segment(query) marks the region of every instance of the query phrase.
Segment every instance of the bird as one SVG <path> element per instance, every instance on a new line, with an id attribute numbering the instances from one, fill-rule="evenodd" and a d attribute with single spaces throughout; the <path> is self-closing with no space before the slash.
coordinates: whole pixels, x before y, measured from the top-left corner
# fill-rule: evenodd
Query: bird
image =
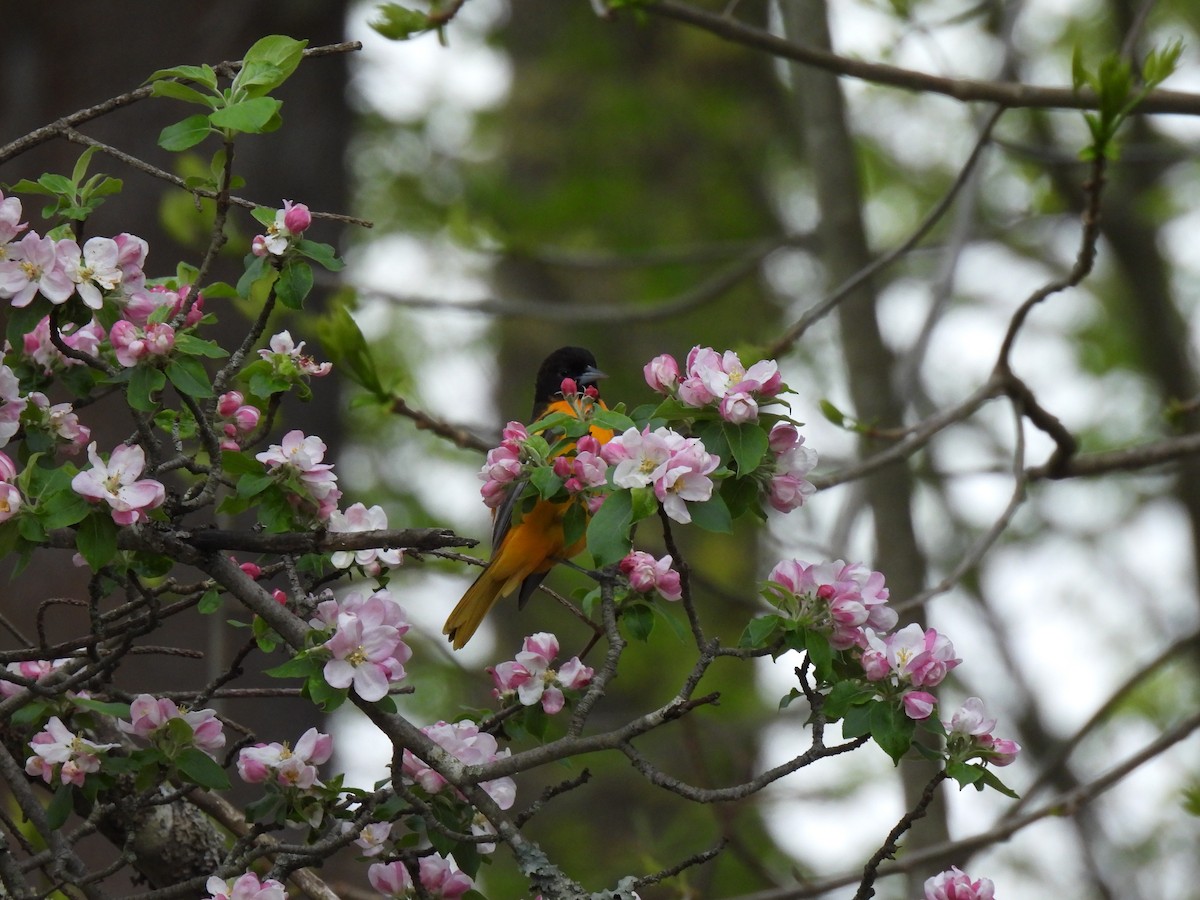
<path id="1" fill-rule="evenodd" d="M 526 483 L 523 479 L 512 483 L 506 500 L 494 512 L 491 561 L 448 616 L 443 631 L 455 650 L 461 649 L 471 638 L 485 616 L 499 599 L 509 596 L 519 588 L 518 608 L 522 608 L 556 562 L 573 557 L 585 549 L 584 537 L 567 547 L 564 532 L 564 517 L 572 501 L 556 502 L 540 498 L 514 525 L 513 511 Z M 557 349 L 542 362 L 536 377 L 531 422 L 555 412 L 577 415 L 578 401 L 572 402 L 563 394 L 564 382 L 570 378 L 579 392 L 587 391 L 603 409 L 595 384 L 607 375 L 598 368 L 594 355 L 585 348 L 569 346 Z M 600 444 L 606 443 L 613 437 L 613 431 L 592 424 L 589 432 Z M 569 454 L 575 451 L 572 443 L 562 451 Z"/>

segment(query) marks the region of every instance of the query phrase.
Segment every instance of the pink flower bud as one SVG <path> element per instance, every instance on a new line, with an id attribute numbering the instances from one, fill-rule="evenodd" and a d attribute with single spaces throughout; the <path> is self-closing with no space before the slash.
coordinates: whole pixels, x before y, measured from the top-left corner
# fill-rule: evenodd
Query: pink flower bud
<path id="1" fill-rule="evenodd" d="M 649 387 L 659 393 L 668 395 L 677 387 L 679 379 L 679 366 L 674 357 L 668 354 L 662 354 L 648 362 L 642 371 Z"/>
<path id="2" fill-rule="evenodd" d="M 575 380 L 570 378 L 564 378 L 560 386 L 560 392 L 565 396 L 574 395 L 579 393 L 578 386 Z"/>
<path id="3" fill-rule="evenodd" d="M 305 204 L 299 203 L 294 204 L 290 201 L 284 201 L 284 225 L 291 234 L 298 235 L 310 227 L 312 219 L 309 209 Z"/>
<path id="4" fill-rule="evenodd" d="M 230 391 L 221 395 L 218 400 L 217 410 L 219 415 L 226 418 L 231 417 L 244 402 L 244 397 L 239 391 Z"/>
<path id="5" fill-rule="evenodd" d="M 936 698 L 931 694 L 921 691 L 909 691 L 903 695 L 902 700 L 905 713 L 910 719 L 923 720 L 931 715 L 936 705 Z"/>
<path id="6" fill-rule="evenodd" d="M 251 253 L 256 257 L 261 258 L 267 256 L 269 252 L 267 248 L 265 235 L 260 234 L 253 237 L 251 247 Z"/>

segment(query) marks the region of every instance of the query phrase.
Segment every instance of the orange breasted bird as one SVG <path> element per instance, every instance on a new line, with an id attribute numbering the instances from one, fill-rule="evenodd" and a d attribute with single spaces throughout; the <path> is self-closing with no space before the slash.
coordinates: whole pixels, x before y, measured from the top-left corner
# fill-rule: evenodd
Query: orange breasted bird
<path id="1" fill-rule="evenodd" d="M 511 484 L 503 503 L 494 511 L 491 561 L 449 615 L 442 631 L 457 650 L 463 647 L 473 635 L 484 617 L 497 601 L 519 589 L 518 608 L 522 608 L 556 562 L 573 557 L 585 549 L 585 537 L 567 546 L 563 520 L 571 505 L 581 501 L 537 499 L 522 515 L 515 515 L 527 481 L 522 479 Z M 537 374 L 532 419 L 536 421 L 552 413 L 563 413 L 577 418 L 585 404 L 594 402 L 603 408 L 594 384 L 606 375 L 598 369 L 593 353 L 580 347 L 563 347 L 550 354 L 542 364 Z M 608 442 L 614 434 L 611 430 L 592 425 L 588 432 L 601 444 Z M 567 443 L 559 455 L 574 455 L 574 443 Z M 568 380 L 585 395 L 564 395 L 564 389 L 573 390 Z"/>

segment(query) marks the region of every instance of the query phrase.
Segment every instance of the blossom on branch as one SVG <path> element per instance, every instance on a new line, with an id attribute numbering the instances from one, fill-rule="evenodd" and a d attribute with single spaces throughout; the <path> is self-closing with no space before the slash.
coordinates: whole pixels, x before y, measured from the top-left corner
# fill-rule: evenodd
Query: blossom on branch
<path id="1" fill-rule="evenodd" d="M 667 601 L 679 601 L 682 597 L 682 590 L 679 572 L 672 568 L 673 556 L 667 555 L 658 560 L 645 551 L 633 551 L 620 561 L 619 568 L 629 581 L 631 586 L 635 591 L 645 594 L 655 590 Z"/>
<path id="2" fill-rule="evenodd" d="M 973 880 L 964 872 L 956 867 L 951 868 L 926 880 L 923 887 L 925 900 L 994 900 L 994 884 L 989 878 Z"/>
<path id="3" fill-rule="evenodd" d="M 285 743 L 260 743 L 240 751 L 236 767 L 241 778 L 248 783 L 261 783 L 273 778 L 279 785 L 306 790 L 313 787 L 324 787 L 318 778 L 317 767 L 327 761 L 332 756 L 333 740 L 330 735 L 319 733 L 316 728 L 310 728 L 300 738 L 293 749 Z"/>
<path id="4" fill-rule="evenodd" d="M 292 378 L 298 375 L 319 377 L 329 374 L 332 368 L 332 362 L 317 363 L 311 356 L 304 355 L 305 340 L 296 345 L 289 331 L 285 330 L 274 335 L 269 341 L 269 348 L 259 349 L 259 356 L 271 364 L 276 373 L 286 378 Z"/>
<path id="5" fill-rule="evenodd" d="M 495 736 L 480 731 L 477 724 L 468 719 L 452 724 L 442 721 L 421 729 L 422 733 L 465 765 L 482 765 L 510 756 L 509 748 L 499 749 Z M 439 793 L 447 784 L 443 777 L 406 748 L 403 753 L 402 774 L 430 794 Z M 480 787 L 487 792 L 501 809 L 510 809 L 515 801 L 516 787 L 512 777 L 505 777 L 481 783 Z"/>
<path id="6" fill-rule="evenodd" d="M 565 704 L 564 690 L 577 690 L 589 684 L 595 672 L 574 656 L 557 670 L 550 667 L 559 652 L 559 645 L 555 634 L 541 632 L 525 637 L 522 651 L 513 659 L 488 668 L 495 685 L 493 695 L 504 701 L 515 695 L 523 706 L 533 706 L 539 703 L 547 714 L 553 715 L 562 710 Z"/>
<path id="7" fill-rule="evenodd" d="M 40 366 L 47 375 L 52 374 L 57 368 L 84 365 L 83 361 L 64 355 L 52 341 L 50 331 L 50 320 L 47 315 L 41 319 L 32 332 L 25 334 L 23 341 L 23 353 Z M 83 326 L 63 325 L 59 335 L 64 345 L 85 355 L 95 357 L 106 336 L 105 328 L 95 319 Z"/>
<path id="8" fill-rule="evenodd" d="M 73 784 L 79 788 L 83 785 L 86 774 L 98 771 L 100 766 L 99 754 L 120 745 L 113 743 L 99 744 L 76 735 L 66 728 L 58 716 L 52 716 L 44 729 L 30 740 L 30 747 L 35 753 L 26 760 L 25 770 L 28 775 L 41 777 L 48 785 L 52 783 L 56 770 L 62 784 Z"/>
<path id="9" fill-rule="evenodd" d="M 70 241 L 58 241 L 29 232 L 17 242 L 8 244 L 4 255 L 0 260 L 0 299 L 10 299 L 14 307 L 21 308 L 29 305 L 38 292 L 53 304 L 63 304 L 75 291 L 75 284 L 67 270 L 67 263 L 70 258 L 70 247 L 78 248 Z"/>
<path id="10" fill-rule="evenodd" d="M 256 235 L 252 241 L 252 254 L 259 257 L 270 255 L 275 256 L 283 256 L 298 237 L 311 225 L 312 217 L 308 208 L 305 204 L 284 200 L 284 206 L 276 212 L 275 218 L 264 234 Z"/>
<path id="11" fill-rule="evenodd" d="M 996 738 L 990 733 L 996 724 L 996 719 L 987 716 L 982 699 L 970 696 L 952 716 L 950 721 L 943 723 L 947 731 L 947 748 L 952 759 L 963 761 L 977 758 L 1000 767 L 1011 764 L 1022 750 L 1017 742 L 1007 739 Z"/>
<path id="12" fill-rule="evenodd" d="M 117 445 L 106 464 L 97 453 L 97 444 L 93 441 L 88 448 L 88 455 L 93 467 L 76 474 L 70 483 L 74 491 L 92 502 L 105 501 L 110 505 L 113 520 L 119 525 L 129 525 L 148 520 L 148 511 L 161 505 L 165 497 L 165 487 L 157 480 L 140 478 L 145 466 L 145 453 L 139 445 Z"/>
<path id="13" fill-rule="evenodd" d="M 779 562 L 768 574 L 767 598 L 791 617 L 805 626 L 828 635 L 830 643 L 835 649 L 844 650 L 853 647 L 868 648 L 867 627 L 881 633 L 895 626 L 897 613 L 886 604 L 889 596 L 882 573 L 871 570 L 862 563 L 847 563 L 842 560 L 813 564 L 794 559 Z"/>
<path id="14" fill-rule="evenodd" d="M 8 365 L 0 365 L 0 447 L 5 447 L 20 429 L 20 418 L 27 405 L 27 399 L 20 394 L 21 384 L 13 371 Z"/>
<path id="15" fill-rule="evenodd" d="M 342 493 L 336 487 L 337 476 L 332 472 L 333 466 L 322 462 L 327 448 L 324 442 L 317 436 L 306 436 L 298 429 L 285 434 L 280 444 L 271 446 L 265 451 L 258 453 L 255 458 L 266 465 L 268 471 L 277 474 L 286 481 L 294 477 L 294 486 L 302 492 L 290 492 L 288 499 L 296 507 L 307 506 L 315 508 L 315 517 L 325 522 L 336 508 Z"/>
<path id="16" fill-rule="evenodd" d="M 685 437 L 666 427 L 660 427 L 651 433 L 648 427 L 641 431 L 631 427 L 600 448 L 600 454 L 607 463 L 614 466 L 613 483 L 618 487 L 630 489 L 652 486 L 667 516 L 683 525 L 691 522 L 691 515 L 686 502 L 704 502 L 711 498 L 714 486 L 710 476 L 720 465 L 720 457 L 707 452 L 699 438 Z"/>
<path id="17" fill-rule="evenodd" d="M 323 669 L 324 679 L 332 687 L 343 689 L 352 686 L 362 699 L 373 702 L 386 696 L 390 685 L 406 678 L 404 664 L 411 658 L 412 650 L 402 639 L 409 629 L 406 613 L 385 588 L 368 595 L 362 592 L 351 593 L 341 601 L 327 600 L 318 604 L 316 617 L 309 622 L 316 629 L 334 628 L 334 634 L 322 645 L 333 655 Z"/>
<path id="18" fill-rule="evenodd" d="M 328 526 L 329 532 L 346 533 L 387 530 L 388 522 L 386 513 L 379 504 L 368 508 L 359 501 L 343 512 L 336 510 L 330 516 Z M 365 548 L 357 551 L 336 551 L 331 554 L 331 562 L 336 568 L 345 569 L 357 564 L 370 577 L 379 575 L 382 566 L 394 567 L 403 564 L 403 549 Z"/>
<path id="19" fill-rule="evenodd" d="M 180 719 L 191 728 L 193 744 L 215 759 L 216 752 L 225 746 L 226 740 L 222 725 L 213 709 L 181 710 L 170 698 L 157 698 L 149 694 L 142 694 L 135 698 L 130 707 L 130 721 L 118 720 L 117 724 L 122 732 L 150 739 L 172 719 Z"/>
<path id="20" fill-rule="evenodd" d="M 260 880 L 254 872 L 247 872 L 235 879 L 226 880 L 214 875 L 207 880 L 205 887 L 209 895 L 205 900 L 286 900 L 287 893 L 285 886 L 275 879 Z"/>

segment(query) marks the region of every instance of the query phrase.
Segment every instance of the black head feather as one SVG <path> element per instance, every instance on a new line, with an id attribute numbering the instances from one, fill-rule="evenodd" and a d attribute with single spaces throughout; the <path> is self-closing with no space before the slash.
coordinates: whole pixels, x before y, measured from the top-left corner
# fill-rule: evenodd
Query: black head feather
<path id="1" fill-rule="evenodd" d="M 571 378 L 582 389 L 605 377 L 605 373 L 599 370 L 594 356 L 589 350 L 578 347 L 563 347 L 550 354 L 544 361 L 539 369 L 535 385 L 535 395 L 532 419 L 538 418 L 553 398 L 561 392 L 561 385 L 564 379 Z"/>

